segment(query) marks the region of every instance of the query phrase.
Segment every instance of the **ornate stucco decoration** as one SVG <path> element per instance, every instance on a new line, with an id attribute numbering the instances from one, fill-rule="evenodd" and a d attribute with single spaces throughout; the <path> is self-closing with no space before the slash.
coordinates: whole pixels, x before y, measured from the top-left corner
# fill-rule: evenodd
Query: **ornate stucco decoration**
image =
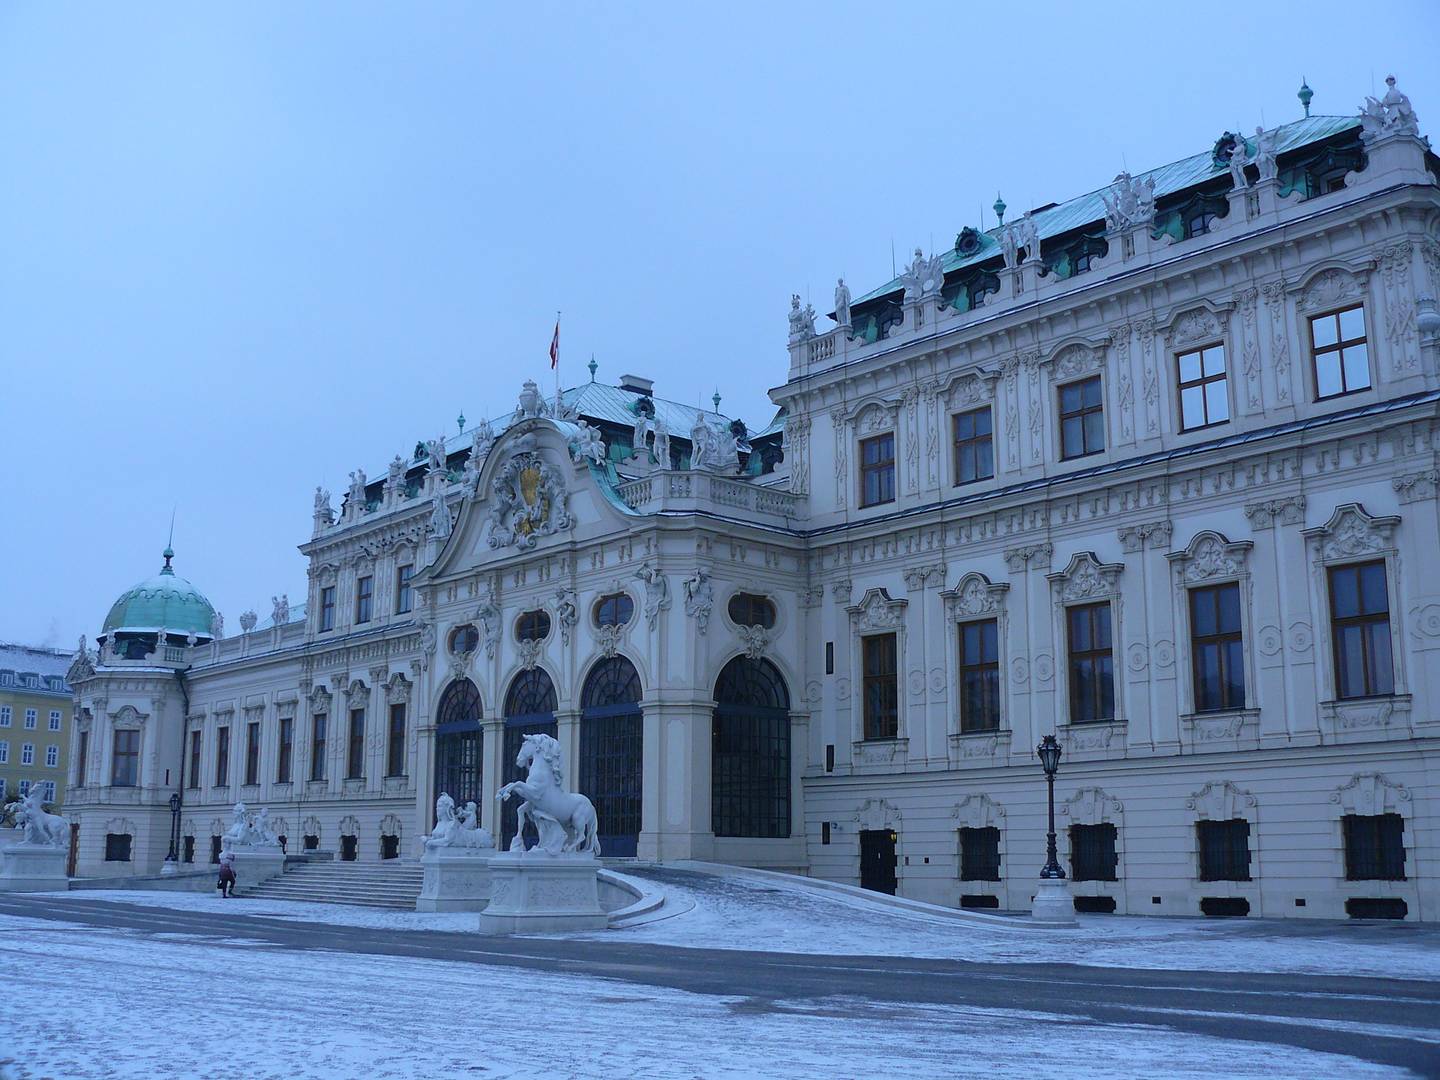
<path id="1" fill-rule="evenodd" d="M 1411 792 L 1403 786 L 1390 780 L 1381 773 L 1355 773 L 1351 779 L 1332 793 L 1329 801 L 1340 805 L 1346 812 L 1363 815 L 1374 815 L 1390 812 L 1399 812 L 1403 805 L 1411 801 Z"/>
<path id="2" fill-rule="evenodd" d="M 521 662 L 522 669 L 529 671 L 536 667 L 544 650 L 544 639 L 534 638 L 527 638 L 517 642 L 516 650 Z"/>
<path id="3" fill-rule="evenodd" d="M 1080 343 L 1072 343 L 1064 346 L 1055 353 L 1050 361 L 1053 378 L 1057 381 L 1066 381 L 1088 375 L 1100 370 L 1103 366 L 1104 355 L 1103 348 Z M 1037 364 L 1042 362 L 1037 359 Z"/>
<path id="4" fill-rule="evenodd" d="M 1172 349 L 1183 350 L 1190 347 L 1221 341 L 1225 335 L 1221 317 L 1206 307 L 1202 306 L 1183 311 L 1176 317 L 1165 335 L 1167 346 Z"/>
<path id="5" fill-rule="evenodd" d="M 847 608 L 855 632 L 862 633 L 899 629 L 903 622 L 904 611 L 909 601 L 893 599 L 884 588 L 871 588 L 865 593 L 860 602 Z"/>
<path id="6" fill-rule="evenodd" d="M 1362 301 L 1364 293 L 1364 276 L 1338 267 L 1329 267 L 1314 275 L 1301 291 L 1298 306 L 1301 311 L 1314 311 L 1342 306 L 1349 303 Z"/>
<path id="7" fill-rule="evenodd" d="M 554 595 L 555 620 L 560 629 L 562 645 L 566 647 L 570 645 L 572 631 L 578 621 L 578 606 L 575 591 L 567 587 L 558 589 Z"/>
<path id="8" fill-rule="evenodd" d="M 413 685 L 402 673 L 397 672 L 391 675 L 385 686 L 386 701 L 391 704 L 408 703 L 410 699 Z"/>
<path id="9" fill-rule="evenodd" d="M 1101 193 L 1106 215 L 1107 230 L 1114 232 L 1121 232 L 1147 224 L 1152 221 L 1155 213 L 1156 187 L 1154 177 L 1147 177 L 1144 181 L 1136 180 L 1126 171 L 1122 171 L 1116 178 L 1110 189 Z"/>
<path id="10" fill-rule="evenodd" d="M 1321 559 L 1326 562 L 1392 551 L 1394 547 L 1393 532 L 1401 520 L 1399 516 L 1371 517 L 1360 503 L 1346 503 L 1336 508 L 1329 521 L 1323 526 L 1303 530 L 1302 535 L 1315 544 Z"/>
<path id="11" fill-rule="evenodd" d="M 1003 610 L 1006 594 L 1010 587 L 1008 583 L 992 583 L 983 573 L 971 572 L 963 576 L 952 590 L 940 593 L 945 602 L 947 614 L 951 620 L 983 617 L 998 613 Z"/>
<path id="12" fill-rule="evenodd" d="M 769 633 L 763 626 L 740 626 L 736 628 L 736 632 L 746 656 L 753 661 L 759 659 L 764 655 L 769 643 Z"/>
<path id="13" fill-rule="evenodd" d="M 852 819 L 862 830 L 873 830 L 895 828 L 902 822 L 901 812 L 895 805 L 884 799 L 869 798 L 865 800 L 857 809 Z"/>
<path id="14" fill-rule="evenodd" d="M 1270 529 L 1277 524 L 1286 525 L 1299 524 L 1303 519 L 1307 501 L 1303 495 L 1298 495 L 1245 504 L 1244 511 L 1252 529 L 1259 530 Z"/>
<path id="15" fill-rule="evenodd" d="M 1117 533 L 1125 552 L 1137 552 L 1146 547 L 1155 548 L 1163 548 L 1170 543 L 1173 530 L 1172 522 L 1166 519 L 1120 528 Z"/>
<path id="16" fill-rule="evenodd" d="M 658 567 L 645 563 L 635 573 L 635 578 L 643 583 L 645 595 L 643 605 L 643 611 L 649 628 L 653 630 L 657 623 L 660 611 L 669 609 L 671 601 L 670 590 L 668 580 Z"/>
<path id="17" fill-rule="evenodd" d="M 708 571 L 698 566 L 682 583 L 685 613 L 696 620 L 698 632 L 702 635 L 707 633 L 709 620 L 713 609 L 714 597 L 713 585 Z"/>
<path id="18" fill-rule="evenodd" d="M 1199 819 L 1223 821 L 1239 818 L 1253 818 L 1257 800 L 1253 794 L 1243 791 L 1230 781 L 1210 782 L 1186 800 L 1186 809 L 1195 810 Z"/>
<path id="19" fill-rule="evenodd" d="M 1118 595 L 1118 579 L 1125 566 L 1120 563 L 1102 564 L 1092 552 L 1082 552 L 1073 556 L 1065 570 L 1046 575 L 1063 603 L 1068 603 L 1096 599 L 1112 598 Z"/>
<path id="20" fill-rule="evenodd" d="M 570 529 L 573 523 L 567 507 L 569 493 L 560 471 L 545 461 L 536 449 L 533 437 L 526 436 L 517 441 L 517 451 L 503 465 L 492 483 L 492 502 L 489 521 L 489 546 L 496 549 L 513 546 L 522 549 L 532 548 L 540 537 Z"/>
<path id="21" fill-rule="evenodd" d="M 481 585 L 480 601 L 475 613 L 474 619 L 480 631 L 480 637 L 488 659 L 494 658 L 502 629 L 502 609 L 494 594 L 492 585 L 487 581 Z"/>
<path id="22" fill-rule="evenodd" d="M 1437 490 L 1440 486 L 1440 470 L 1429 469 L 1394 477 L 1391 482 L 1393 489 L 1398 493 L 1401 503 L 1408 504 L 1424 500 L 1436 499 Z"/>
<path id="23" fill-rule="evenodd" d="M 994 827 L 1003 828 L 1006 814 L 1004 807 L 993 801 L 986 793 L 970 794 L 955 804 L 950 815 L 959 827 L 979 828 Z"/>
<path id="24" fill-rule="evenodd" d="M 1123 811 L 1123 803 L 1109 795 L 1100 787 L 1087 787 L 1079 790 L 1060 806 L 1059 811 L 1073 822 L 1081 824 L 1097 824 L 1115 821 Z"/>
<path id="25" fill-rule="evenodd" d="M 1253 541 L 1231 542 L 1222 534 L 1209 529 L 1196 534 L 1185 549 L 1167 554 L 1166 558 L 1170 561 L 1180 583 L 1189 584 L 1214 579 L 1234 578 L 1244 573 L 1249 552 L 1254 546 Z"/>

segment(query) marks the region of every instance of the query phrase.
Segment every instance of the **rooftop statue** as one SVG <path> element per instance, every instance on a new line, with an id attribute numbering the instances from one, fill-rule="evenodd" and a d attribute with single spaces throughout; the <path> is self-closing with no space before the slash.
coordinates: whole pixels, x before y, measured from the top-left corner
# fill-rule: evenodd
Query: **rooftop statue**
<path id="1" fill-rule="evenodd" d="M 1362 141 L 1367 142 L 1390 135 L 1419 135 L 1418 118 L 1407 95 L 1397 89 L 1395 76 L 1391 75 L 1386 78 L 1387 92 L 1380 100 L 1368 95 L 1361 109 L 1362 131 Z"/>
<path id="2" fill-rule="evenodd" d="M 1234 143 L 1229 157 L 1228 166 L 1231 175 L 1234 190 L 1242 190 L 1249 187 L 1249 181 L 1245 171 L 1245 166 L 1250 163 L 1246 142 L 1243 136 L 1237 134 L 1234 138 Z"/>
<path id="3" fill-rule="evenodd" d="M 314 498 L 314 512 L 328 515 L 333 513 L 330 503 L 331 499 L 330 492 L 319 485 L 316 486 Z"/>
<path id="4" fill-rule="evenodd" d="M 658 465 L 662 469 L 668 469 L 670 465 L 670 435 L 667 427 L 661 417 L 657 415 L 654 421 L 654 442 L 652 451 Z"/>
<path id="5" fill-rule="evenodd" d="M 365 493 L 367 478 L 363 469 L 358 469 L 350 473 L 350 483 L 348 493 L 348 507 L 352 513 L 357 513 L 362 510 L 366 502 Z"/>
<path id="6" fill-rule="evenodd" d="M 288 594 L 282 594 L 278 597 L 272 596 L 272 623 L 278 627 L 288 623 L 290 612 L 288 598 Z"/>
<path id="7" fill-rule="evenodd" d="M 848 327 L 852 326 L 850 309 L 851 303 L 851 294 L 842 277 L 838 279 L 834 297 L 835 320 L 840 327 Z"/>
<path id="8" fill-rule="evenodd" d="M 603 466 L 606 458 L 606 448 L 599 428 L 591 425 L 582 418 L 577 423 L 578 432 L 572 447 L 572 460 L 577 464 L 587 461 Z"/>
<path id="9" fill-rule="evenodd" d="M 531 419 L 543 416 L 546 411 L 546 404 L 534 380 L 527 379 L 523 383 L 513 420 Z"/>
<path id="10" fill-rule="evenodd" d="M 427 474 L 444 473 L 446 466 L 446 456 L 445 439 L 443 435 L 437 439 L 427 440 L 425 444 L 427 457 Z"/>
<path id="11" fill-rule="evenodd" d="M 429 528 L 430 535 L 439 540 L 443 540 L 449 537 L 452 529 L 452 523 L 450 513 L 443 490 L 437 489 L 432 498 L 432 507 Z"/>
<path id="12" fill-rule="evenodd" d="M 247 610 L 241 614 L 239 620 L 242 631 L 247 634 L 253 630 L 258 621 L 258 617 L 254 611 Z"/>
<path id="13" fill-rule="evenodd" d="M 1018 264 L 1018 253 L 1020 245 L 1018 234 L 1020 225 L 1013 223 L 1011 225 L 1002 227 L 999 231 L 999 241 L 1005 268 L 1014 269 Z"/>
<path id="14" fill-rule="evenodd" d="M 477 469 L 495 442 L 495 435 L 491 423 L 487 420 L 482 419 L 476 426 L 472 433 L 471 456 L 477 463 Z"/>
<path id="15" fill-rule="evenodd" d="M 212 638 L 218 640 L 224 636 L 224 622 L 223 615 L 218 610 L 213 613 L 210 626 L 211 634 Z"/>
<path id="16" fill-rule="evenodd" d="M 1148 176 L 1144 181 L 1135 180 L 1127 171 L 1122 171 L 1116 178 L 1110 192 L 1101 194 L 1106 210 L 1107 225 L 1111 230 L 1119 231 L 1149 223 L 1154 218 L 1155 200 L 1155 181 Z"/>
<path id="17" fill-rule="evenodd" d="M 1017 244 L 1026 250 L 1025 263 L 1037 263 L 1041 262 L 1041 240 L 1036 220 L 1033 211 L 1026 211 L 1020 220 L 1015 224 Z"/>
<path id="18" fill-rule="evenodd" d="M 82 634 L 79 638 L 77 650 L 67 670 L 66 681 L 73 684 L 94 674 L 94 665 L 98 660 L 98 655 L 89 649 L 86 636 Z"/>
<path id="19" fill-rule="evenodd" d="M 794 344 L 817 336 L 814 325 L 815 314 L 812 306 L 807 304 L 802 310 L 799 294 L 792 294 L 791 307 L 789 314 L 789 343 Z"/>
<path id="20" fill-rule="evenodd" d="M 1256 152 L 1254 161 L 1259 172 L 1259 178 L 1262 182 L 1275 179 L 1277 175 L 1276 152 L 1276 136 L 1274 130 L 1267 131 L 1261 126 L 1256 126 L 1255 133 Z"/>
<path id="21" fill-rule="evenodd" d="M 392 459 L 388 467 L 388 484 L 392 489 L 401 482 L 406 468 L 406 464 L 402 456 L 398 454 Z"/>
<path id="22" fill-rule="evenodd" d="M 63 847 L 68 841 L 69 829 L 64 817 L 46 812 L 43 808 L 44 785 L 37 782 L 33 784 L 29 792 L 15 809 L 16 827 L 25 830 L 22 843 L 40 846 Z"/>
<path id="23" fill-rule="evenodd" d="M 937 254 L 928 259 L 925 258 L 921 248 L 916 247 L 911 265 L 899 276 L 905 290 L 904 299 L 907 303 L 919 301 L 929 297 L 939 295 L 943 286 L 943 256 Z"/>
<path id="24" fill-rule="evenodd" d="M 600 850 L 597 835 L 597 815 L 591 802 L 584 794 L 567 792 L 564 787 L 560 745 L 555 739 L 545 734 L 526 734 L 516 760 L 517 767 L 528 770 L 525 779 L 506 784 L 496 795 L 501 803 L 513 795 L 522 799 L 517 814 L 516 832 L 508 850 L 525 853 L 524 832 L 526 822 L 533 822 L 539 833 L 539 843 L 530 851 L 550 855 L 573 854 L 599 856 Z"/>

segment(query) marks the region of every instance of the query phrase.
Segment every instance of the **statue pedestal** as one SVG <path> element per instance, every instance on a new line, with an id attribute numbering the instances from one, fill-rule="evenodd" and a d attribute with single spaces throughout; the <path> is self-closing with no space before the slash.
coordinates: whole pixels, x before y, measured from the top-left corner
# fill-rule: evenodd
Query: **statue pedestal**
<path id="1" fill-rule="evenodd" d="M 65 891 L 69 888 L 66 872 L 67 849 L 63 846 L 21 843 L 0 847 L 0 891 L 20 892 Z"/>
<path id="2" fill-rule="evenodd" d="M 256 847 L 237 845 L 228 850 L 234 857 L 233 863 L 237 879 L 236 886 L 242 890 L 283 873 L 285 857 L 284 853 L 278 846 L 270 847 Z"/>
<path id="3" fill-rule="evenodd" d="M 494 848 L 467 848 L 439 847 L 426 850 L 420 861 L 424 871 L 422 890 L 416 902 L 416 910 L 424 912 L 479 912 L 485 910 L 491 898 L 491 876 L 490 863 L 495 854 Z"/>
<path id="4" fill-rule="evenodd" d="M 1032 904 L 1032 919 L 1038 923 L 1059 927 L 1078 925 L 1075 916 L 1073 900 L 1069 888 L 1068 880 L 1061 878 L 1042 878 L 1038 880 L 1036 892 Z"/>
<path id="5" fill-rule="evenodd" d="M 602 929 L 608 925 L 608 917 L 599 904 L 598 887 L 599 862 L 591 854 L 554 856 L 532 851 L 497 854 L 490 859 L 490 902 L 481 915 L 479 929 L 482 934 L 531 933 Z"/>

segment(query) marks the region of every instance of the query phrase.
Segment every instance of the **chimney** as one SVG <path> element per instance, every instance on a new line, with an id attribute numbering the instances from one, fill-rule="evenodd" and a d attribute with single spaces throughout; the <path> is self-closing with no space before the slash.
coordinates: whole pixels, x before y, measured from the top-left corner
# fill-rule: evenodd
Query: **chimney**
<path id="1" fill-rule="evenodd" d="M 619 389 L 647 396 L 653 396 L 653 380 L 639 376 L 626 374 L 620 377 Z"/>

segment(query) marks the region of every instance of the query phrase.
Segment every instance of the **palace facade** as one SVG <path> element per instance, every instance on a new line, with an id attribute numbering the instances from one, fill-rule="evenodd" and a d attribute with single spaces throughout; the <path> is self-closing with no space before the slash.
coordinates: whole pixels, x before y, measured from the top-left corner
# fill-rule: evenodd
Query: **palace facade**
<path id="1" fill-rule="evenodd" d="M 1310 117 L 1249 136 L 1226 132 L 1195 156 L 977 231 L 854 300 L 842 281 L 827 330 L 792 301 L 788 377 L 771 395 L 779 413 L 763 430 L 665 400 L 645 378 L 582 385 L 550 399 L 527 383 L 512 415 L 396 456 L 379 480 L 357 471 L 337 513 L 317 490 L 306 597 L 228 635 L 203 594 L 166 567 L 115 602 L 94 650 L 77 654 L 69 804 L 80 874 L 154 873 L 170 851 L 171 795 L 180 795 L 178 859 L 211 860 L 235 802 L 266 806 L 291 851 L 320 848 L 357 861 L 417 857 L 440 791 L 475 802 L 503 842 L 515 828 L 494 801 L 525 731 L 548 731 L 563 743 L 576 787 L 596 801 L 605 854 L 662 860 L 703 859 L 788 869 L 954 906 L 1026 909 L 1045 854 L 1046 788 L 1033 748 L 1048 733 L 1064 747 L 1056 788 L 1060 854 L 1082 911 L 1440 919 L 1440 616 L 1437 421 L 1440 417 L 1440 166 L 1394 82 L 1355 117 Z"/>

